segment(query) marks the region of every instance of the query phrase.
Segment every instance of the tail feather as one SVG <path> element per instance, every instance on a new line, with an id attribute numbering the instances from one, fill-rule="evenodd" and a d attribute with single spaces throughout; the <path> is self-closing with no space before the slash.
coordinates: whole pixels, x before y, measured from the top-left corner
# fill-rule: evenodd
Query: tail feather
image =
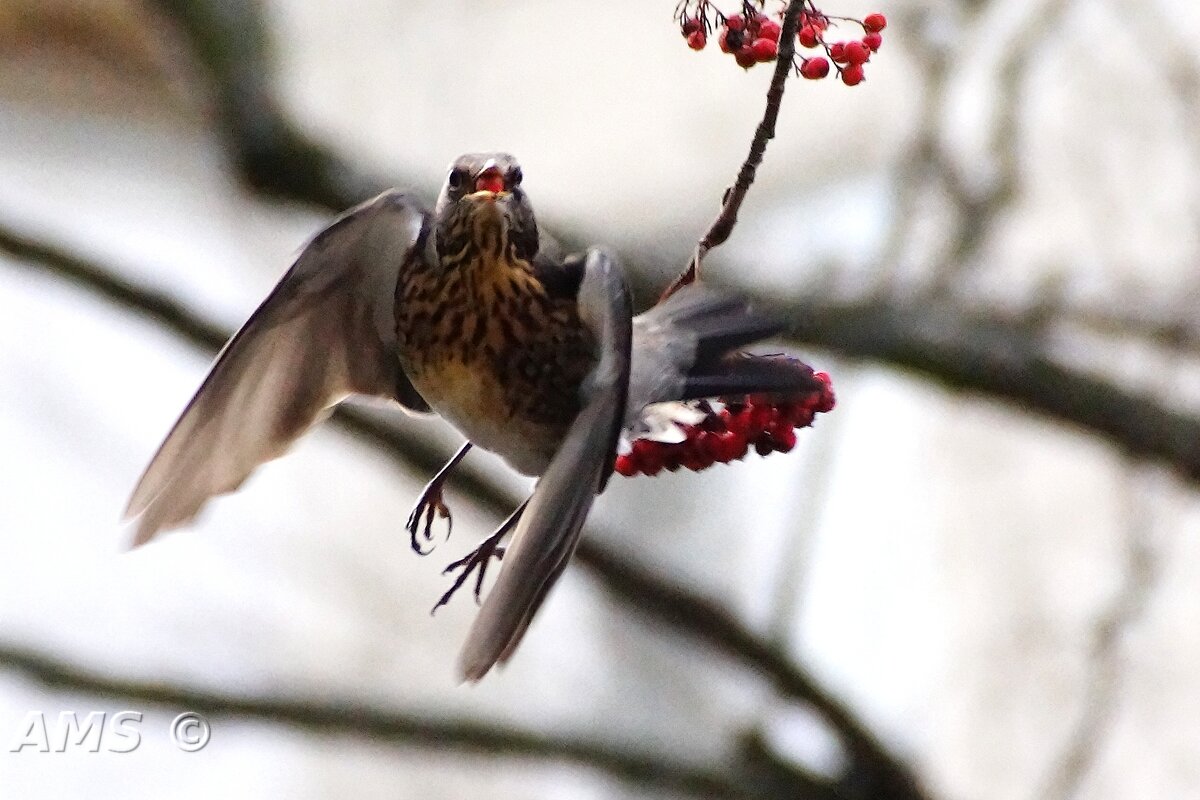
<path id="1" fill-rule="evenodd" d="M 812 368 L 794 359 L 772 356 L 758 356 L 738 353 L 707 363 L 698 363 L 686 374 L 683 400 L 763 393 L 768 394 L 797 394 L 820 390 L 823 384 L 815 378 Z"/>
<path id="2" fill-rule="evenodd" d="M 756 307 L 740 296 L 693 283 L 637 317 L 633 323 L 633 345 L 629 399 L 626 423 L 635 426 L 644 424 L 642 409 L 656 403 L 761 393 L 798 394 L 820 388 L 806 365 L 786 358 L 749 356 L 739 351 L 763 339 L 779 334 L 786 328 L 786 319 Z"/>
<path id="3" fill-rule="evenodd" d="M 693 364 L 703 364 L 721 358 L 733 350 L 779 333 L 786 328 L 786 322 L 779 316 L 761 311 L 739 296 L 693 284 L 677 292 L 666 301 L 642 315 L 648 324 L 664 325 L 694 337 L 695 345 Z"/>

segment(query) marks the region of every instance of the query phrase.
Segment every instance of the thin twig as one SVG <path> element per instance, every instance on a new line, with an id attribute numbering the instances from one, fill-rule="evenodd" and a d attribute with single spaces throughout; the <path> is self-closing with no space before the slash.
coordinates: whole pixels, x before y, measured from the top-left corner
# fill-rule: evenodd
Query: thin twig
<path id="1" fill-rule="evenodd" d="M 748 154 L 739 171 L 734 185 L 726 190 L 719 213 L 708 230 L 699 241 L 693 255 L 685 269 L 661 295 L 660 300 L 664 300 L 680 288 L 694 281 L 697 277 L 700 263 L 709 251 L 722 244 L 729 238 L 737 222 L 738 212 L 756 176 L 757 169 L 761 165 L 768 142 L 775 136 L 776 123 L 780 112 L 786 82 L 793 69 L 796 33 L 799 17 L 808 0 L 791 0 L 784 14 L 775 68 L 768 91 L 764 114 L 756 129 Z"/>
<path id="2" fill-rule="evenodd" d="M 1095 618 L 1092 628 L 1092 640 L 1088 655 L 1088 674 L 1083 682 L 1079 713 L 1061 749 L 1052 761 L 1044 785 L 1038 795 L 1041 800 L 1071 800 L 1080 797 L 1088 776 L 1100 758 L 1118 712 L 1121 692 L 1128 678 L 1129 655 L 1126 650 L 1129 635 L 1143 620 L 1161 572 L 1162 560 L 1155 543 L 1156 512 L 1163 507 L 1163 475 L 1153 473 L 1140 464 L 1125 464 L 1126 479 L 1121 488 L 1125 500 L 1124 539 L 1125 560 L 1122 579 L 1110 600 Z"/>

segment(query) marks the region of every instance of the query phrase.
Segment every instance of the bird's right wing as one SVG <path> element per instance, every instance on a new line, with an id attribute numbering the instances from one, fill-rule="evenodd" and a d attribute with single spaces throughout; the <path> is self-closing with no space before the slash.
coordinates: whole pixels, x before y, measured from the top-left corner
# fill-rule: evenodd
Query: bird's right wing
<path id="1" fill-rule="evenodd" d="M 396 354 L 395 303 L 398 274 L 414 259 L 424 258 L 430 216 L 415 200 L 392 190 L 345 213 L 312 240 L 275 288 L 227 345 L 142 476 L 128 504 L 126 518 L 141 515 L 133 545 L 143 545 L 159 531 L 188 522 L 210 497 L 235 490 L 259 464 L 278 457 L 335 403 L 352 393 L 394 398 L 411 411 L 430 410 L 403 372 Z"/>
<path id="2" fill-rule="evenodd" d="M 472 627 L 460 656 L 460 668 L 466 680 L 480 680 L 496 662 L 508 659 L 519 643 L 528 624 L 574 552 L 586 518 L 596 496 L 612 471 L 617 440 L 622 426 L 629 382 L 632 306 L 627 284 L 617 263 L 600 249 L 588 252 L 578 293 L 579 313 L 596 338 L 599 358 L 581 390 L 583 406 L 529 500 L 502 563 L 501 570 Z"/>

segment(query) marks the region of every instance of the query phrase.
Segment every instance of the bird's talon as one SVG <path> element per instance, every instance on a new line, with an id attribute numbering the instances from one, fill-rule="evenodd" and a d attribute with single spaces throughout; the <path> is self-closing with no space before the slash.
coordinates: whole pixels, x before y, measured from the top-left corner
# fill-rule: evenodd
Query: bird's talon
<path id="1" fill-rule="evenodd" d="M 410 534 L 410 541 L 413 551 L 422 556 L 426 555 L 434 550 L 432 546 L 427 549 L 423 546 L 421 540 L 428 545 L 434 542 L 433 526 L 436 519 L 447 519 L 446 538 L 449 538 L 452 527 L 452 516 L 449 508 L 442 498 L 441 486 L 432 484 L 424 489 L 408 518 L 405 527 Z"/>
<path id="2" fill-rule="evenodd" d="M 432 531 L 432 527 L 435 516 L 435 508 L 431 506 L 426 509 L 425 515 L 424 538 L 426 542 L 432 542 L 433 538 Z"/>
<path id="3" fill-rule="evenodd" d="M 477 603 L 480 603 L 487 570 L 493 558 L 500 561 L 505 551 L 504 547 L 498 544 L 498 537 L 493 536 L 485 540 L 475 549 L 462 558 L 451 563 L 442 571 L 445 575 L 460 570 L 451 587 L 439 600 L 435 605 L 433 611 L 449 602 L 451 598 L 463 585 L 473 572 L 477 573 L 473 592 Z"/>

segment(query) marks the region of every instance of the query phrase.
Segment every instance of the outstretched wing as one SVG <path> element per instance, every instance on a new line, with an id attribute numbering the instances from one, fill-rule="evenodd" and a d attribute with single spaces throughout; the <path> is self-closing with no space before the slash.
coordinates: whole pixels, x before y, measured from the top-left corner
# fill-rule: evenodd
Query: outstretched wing
<path id="1" fill-rule="evenodd" d="M 585 520 L 597 494 L 612 471 L 616 446 L 624 415 L 630 375 L 632 305 L 624 276 L 615 260 L 605 252 L 594 249 L 588 252 L 577 297 L 581 316 L 594 333 L 598 349 L 598 362 L 581 389 L 583 406 L 543 476 L 539 480 L 503 560 L 497 582 L 486 599 L 470 631 L 460 657 L 460 668 L 465 679 L 479 681 L 497 661 L 506 660 L 514 651 L 532 617 L 574 553 Z"/>
<path id="2" fill-rule="evenodd" d="M 430 410 L 402 371 L 396 354 L 395 299 L 398 274 L 413 259 L 424 258 L 430 216 L 415 200 L 391 190 L 349 211 L 316 236 L 262 304 L 220 353 L 209 373 L 148 466 L 128 503 L 126 519 L 141 514 L 133 546 L 144 544 L 158 532 L 188 522 L 209 498 L 238 488 L 257 465 L 277 457 L 336 403 L 353 393 L 393 398 L 412 411 Z"/>

